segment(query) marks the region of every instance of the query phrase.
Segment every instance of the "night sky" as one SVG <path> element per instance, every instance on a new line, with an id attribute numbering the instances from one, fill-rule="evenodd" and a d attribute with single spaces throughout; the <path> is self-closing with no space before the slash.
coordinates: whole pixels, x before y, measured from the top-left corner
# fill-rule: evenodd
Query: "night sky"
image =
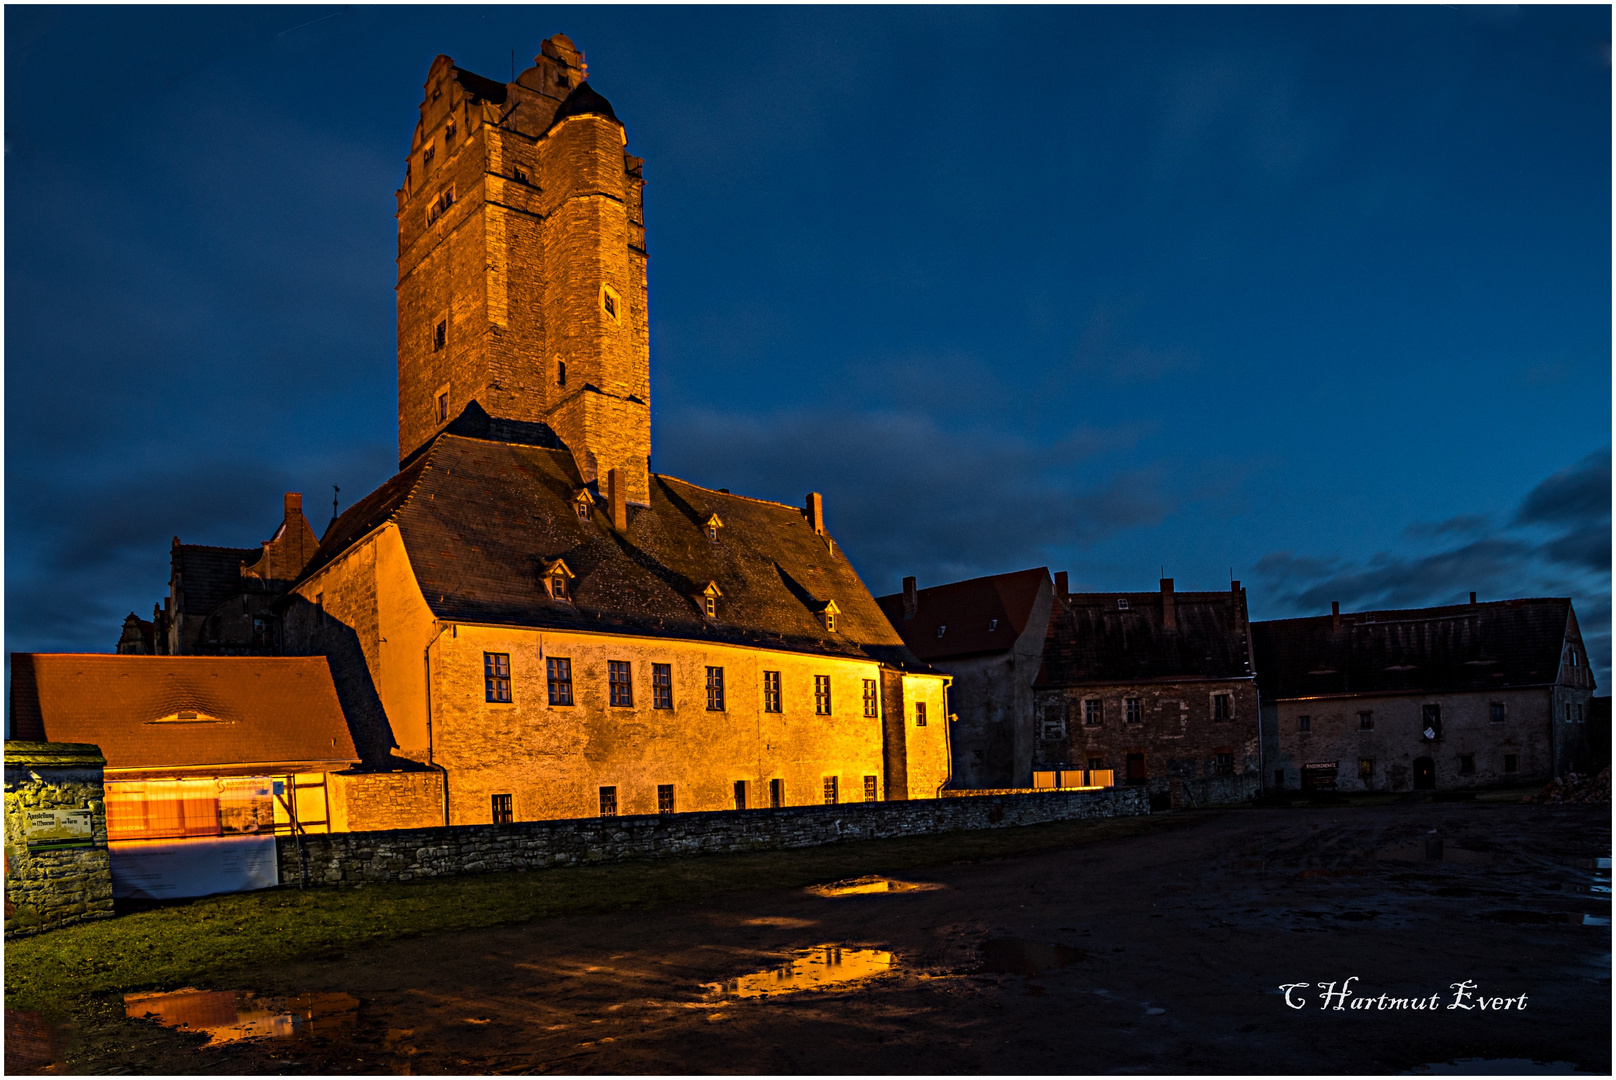
<path id="1" fill-rule="evenodd" d="M 1253 619 L 1486 598 L 1571 595 L 1607 694 L 1610 686 L 1611 122 L 1610 8 L 1310 8 L 6 7 L 6 649 L 112 651 L 128 611 L 147 617 L 167 588 L 169 540 L 253 547 L 278 526 L 282 491 L 301 490 L 317 532 L 328 522 L 333 483 L 347 507 L 395 471 L 395 202 L 428 67 L 437 53 L 503 82 L 556 31 L 573 37 L 647 165 L 655 471 L 792 504 L 824 491 L 828 526 L 875 594 L 1033 566 L 1070 571 L 1073 589 L 1153 589 L 1163 567 L 1181 591 L 1247 585 Z"/>

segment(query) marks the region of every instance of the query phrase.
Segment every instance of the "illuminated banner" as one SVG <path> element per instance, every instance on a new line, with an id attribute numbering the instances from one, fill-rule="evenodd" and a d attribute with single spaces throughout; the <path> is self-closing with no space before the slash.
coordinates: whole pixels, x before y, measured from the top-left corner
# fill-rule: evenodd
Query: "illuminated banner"
<path id="1" fill-rule="evenodd" d="M 171 899 L 268 888 L 279 884 L 275 836 L 262 834 L 176 840 L 121 841 L 109 843 L 114 898 Z"/>

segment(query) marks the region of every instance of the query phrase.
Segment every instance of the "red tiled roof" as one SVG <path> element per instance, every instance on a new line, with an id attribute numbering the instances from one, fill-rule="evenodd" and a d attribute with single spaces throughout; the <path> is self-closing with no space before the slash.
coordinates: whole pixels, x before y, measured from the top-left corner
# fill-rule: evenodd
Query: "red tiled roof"
<path id="1" fill-rule="evenodd" d="M 156 769 L 255 763 L 326 763 L 343 766 L 359 760 L 324 657 L 181 657 L 92 654 L 16 654 L 12 655 L 12 738 L 99 745 L 110 769 Z"/>
<path id="2" fill-rule="evenodd" d="M 1009 650 L 1026 627 L 1042 584 L 1050 580 L 1048 569 L 1043 567 L 990 576 L 917 590 L 917 611 L 913 618 L 904 618 L 902 593 L 879 597 L 876 602 L 913 653 L 925 661 Z"/>

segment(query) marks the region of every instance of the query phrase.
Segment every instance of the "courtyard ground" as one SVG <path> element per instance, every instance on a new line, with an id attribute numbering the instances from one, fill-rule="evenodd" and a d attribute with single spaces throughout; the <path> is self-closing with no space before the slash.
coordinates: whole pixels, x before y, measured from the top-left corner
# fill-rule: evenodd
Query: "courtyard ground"
<path id="1" fill-rule="evenodd" d="M 151 987 L 253 991 L 261 1004 L 314 1014 L 293 1036 L 201 1045 L 204 1036 L 126 1017 L 121 992 L 92 988 L 75 1000 L 47 972 L 13 980 L 18 960 L 44 969 L 75 946 L 67 930 L 7 949 L 8 1002 L 67 1014 L 66 1069 L 91 1072 L 287 1073 L 696 1072 L 784 1073 L 1399 1072 L 1447 1062 L 1508 1059 L 1609 1074 L 1611 1066 L 1610 807 L 1402 801 L 1388 804 L 1189 812 L 1121 822 L 965 834 L 929 840 L 609 868 L 572 899 L 541 904 L 494 881 L 484 891 L 535 906 L 507 925 L 438 930 L 418 909 L 398 908 L 395 918 L 429 928 L 404 939 L 379 931 L 319 945 L 318 933 L 256 959 L 247 943 L 235 967 L 207 967 L 205 980 L 163 974 Z M 1318 984 L 1352 980 L 1353 998 L 1438 999 L 1438 1009 L 1321 1009 Z M 300 915 L 341 929 L 336 907 L 363 903 L 364 889 L 302 893 Z M 373 892 L 377 902 L 475 895 L 479 878 Z M 879 873 L 922 888 L 843 893 L 802 884 Z M 1507 1011 L 1446 1008 L 1465 979 L 1476 997 L 1517 999 Z M 100 924 L 98 935 L 146 932 L 171 909 Z M 201 902 L 178 910 L 198 920 L 214 905 L 282 902 L 263 895 Z M 784 993 L 793 975 L 828 980 L 865 971 L 868 977 Z M 66 981 L 89 986 L 97 969 L 81 967 Z"/>

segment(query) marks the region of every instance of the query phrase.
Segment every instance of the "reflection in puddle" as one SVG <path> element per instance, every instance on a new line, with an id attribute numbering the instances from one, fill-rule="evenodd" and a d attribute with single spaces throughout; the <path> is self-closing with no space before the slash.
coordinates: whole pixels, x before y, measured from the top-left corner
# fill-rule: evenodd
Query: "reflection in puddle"
<path id="1" fill-rule="evenodd" d="M 746 919 L 742 924 L 750 926 L 766 926 L 798 929 L 816 925 L 819 920 L 814 920 L 783 916 L 764 916 Z"/>
<path id="2" fill-rule="evenodd" d="M 830 897 L 876 893 L 928 891 L 942 888 L 939 884 L 906 882 L 878 876 L 868 876 L 843 880 L 821 885 L 810 886 L 806 891 L 815 895 Z"/>
<path id="3" fill-rule="evenodd" d="M 340 1033 L 354 1028 L 359 1000 L 345 993 L 308 994 L 279 999 L 261 999 L 246 991 L 203 991 L 187 989 L 167 993 L 125 994 L 126 1015 L 132 1018 L 149 1018 L 165 1026 L 208 1034 L 212 1044 L 262 1037 L 289 1038 Z"/>
<path id="4" fill-rule="evenodd" d="M 1458 864 L 1489 865 L 1497 861 L 1493 853 L 1476 851 L 1455 847 L 1440 839 L 1427 839 L 1423 841 L 1413 841 L 1389 845 L 1378 850 L 1375 854 L 1378 859 L 1410 862 L 1435 861 Z"/>
<path id="5" fill-rule="evenodd" d="M 1532 1075 L 1571 1074 L 1578 1071 L 1572 1062 L 1564 1061 L 1545 1062 L 1521 1058 L 1464 1058 L 1448 1062 L 1427 1064 L 1410 1069 L 1405 1075 L 1455 1074 L 1468 1075 Z"/>
<path id="6" fill-rule="evenodd" d="M 1061 945 L 1016 938 L 986 939 L 978 948 L 983 963 L 979 971 L 1033 976 L 1065 968 L 1086 959 L 1088 954 L 1078 949 Z"/>
<path id="7" fill-rule="evenodd" d="M 886 973 L 893 967 L 893 954 L 886 951 L 841 948 L 832 944 L 797 951 L 791 963 L 716 984 L 708 984 L 708 989 L 717 994 L 751 997 L 798 991 L 842 984 Z"/>

